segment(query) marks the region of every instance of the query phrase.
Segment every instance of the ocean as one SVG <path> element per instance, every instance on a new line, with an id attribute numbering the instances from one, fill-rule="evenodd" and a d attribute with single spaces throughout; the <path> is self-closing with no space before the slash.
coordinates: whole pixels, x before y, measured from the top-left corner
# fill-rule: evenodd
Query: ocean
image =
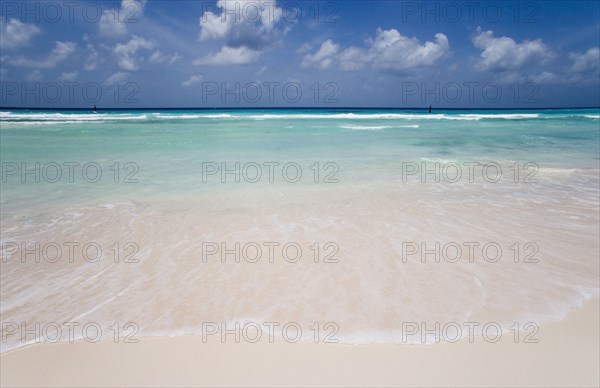
<path id="1" fill-rule="evenodd" d="M 600 277 L 600 109 L 426 111 L 361 109 L 189 110 L 41 111 L 0 110 L 0 155 L 2 165 L 0 270 L 2 353 L 38 342 L 113 340 L 118 329 L 132 337 L 200 335 L 250 341 L 265 332 L 287 342 L 306 341 L 358 344 L 425 344 L 439 341 L 436 335 L 421 335 L 417 327 L 437 331 L 445 340 L 465 338 L 470 327 L 479 336 L 492 327 L 509 334 L 565 317 L 570 310 L 599 295 Z"/>

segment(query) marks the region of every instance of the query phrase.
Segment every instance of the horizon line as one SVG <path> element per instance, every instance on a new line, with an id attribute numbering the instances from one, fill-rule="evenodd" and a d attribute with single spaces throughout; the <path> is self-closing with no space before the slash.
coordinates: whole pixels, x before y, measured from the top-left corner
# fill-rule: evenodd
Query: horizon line
<path id="1" fill-rule="evenodd" d="M 422 110 L 427 111 L 429 107 L 328 107 L 312 107 L 308 106 L 306 107 L 142 107 L 129 108 L 121 107 L 97 108 L 97 111 L 102 111 L 137 110 L 141 111 L 154 110 L 312 110 L 407 110 Z M 432 110 L 539 110 L 590 109 L 600 109 L 600 106 L 566 107 L 507 107 L 503 108 L 493 107 L 472 107 L 468 108 L 464 107 L 442 107 L 434 108 L 432 105 Z M 62 107 L 0 107 L 0 110 L 35 110 L 50 111 L 54 110 L 59 111 L 93 111 L 94 107 L 84 108 Z"/>

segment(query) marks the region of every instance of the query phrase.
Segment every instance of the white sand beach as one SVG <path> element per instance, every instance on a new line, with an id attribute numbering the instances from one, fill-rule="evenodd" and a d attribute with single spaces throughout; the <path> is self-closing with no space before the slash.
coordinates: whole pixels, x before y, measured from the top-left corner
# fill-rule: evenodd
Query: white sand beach
<path id="1" fill-rule="evenodd" d="M 536 337 L 539 343 L 515 343 L 512 337 L 490 344 L 477 337 L 471 344 L 467 339 L 453 344 L 378 346 L 372 345 L 356 346 L 332 344 L 294 343 L 235 343 L 203 342 L 201 337 L 143 338 L 138 344 L 92 343 L 67 343 L 29 346 L 3 355 L 1 359 L 1 386 L 73 386 L 343 386 L 497 386 L 596 387 L 600 384 L 599 369 L 599 299 L 594 299 L 570 313 L 566 319 L 541 325 Z"/>

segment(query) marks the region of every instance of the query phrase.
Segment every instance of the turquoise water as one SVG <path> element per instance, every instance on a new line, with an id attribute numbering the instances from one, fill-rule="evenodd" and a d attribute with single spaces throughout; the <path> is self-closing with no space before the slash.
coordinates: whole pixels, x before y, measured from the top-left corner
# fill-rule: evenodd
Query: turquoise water
<path id="1" fill-rule="evenodd" d="M 203 162 L 222 162 L 239 163 L 272 161 L 304 163 L 304 171 L 314 162 L 336 162 L 340 167 L 340 173 L 351 179 L 378 179 L 371 174 L 376 169 L 381 178 L 397 174 L 403 162 L 437 161 L 441 162 L 516 161 L 521 163 L 532 162 L 545 167 L 568 168 L 599 168 L 599 111 L 595 109 L 579 110 L 505 111 L 437 111 L 432 114 L 414 111 L 372 110 L 320 110 L 110 111 L 94 114 L 78 111 L 1 111 L 2 139 L 1 149 L 3 161 L 30 164 L 29 168 L 35 168 L 35 162 L 40 162 L 40 169 L 52 162 L 60 163 L 63 176 L 54 186 L 35 186 L 30 195 L 39 195 L 41 191 L 52 196 L 57 186 L 68 182 L 68 167 L 62 163 L 100 163 L 104 178 L 97 183 L 110 183 L 109 177 L 115 178 L 115 168 L 122 170 L 117 180 L 124 179 L 130 173 L 141 182 L 134 187 L 149 193 L 179 191 L 183 182 L 200 191 L 210 185 L 198 184 Z M 34 175 L 23 184 L 12 186 L 10 182 L 22 178 L 20 173 L 6 177 L 5 195 L 15 189 L 15 196 L 24 201 L 23 194 Z M 81 177 L 65 187 L 71 190 L 80 190 L 79 183 L 85 183 Z M 48 175 L 56 171 L 49 165 Z M 38 179 L 44 181 L 43 170 Z M 88 172 L 95 173 L 94 164 Z"/>
<path id="2" fill-rule="evenodd" d="M 89 112 L 0 110 L 1 196 L 3 258 L 1 276 L 3 321 L 18 322 L 85 320 L 108 325 L 118 322 L 137 321 L 142 335 L 199 334 L 204 322 L 276 321 L 287 322 L 338 322 L 341 343 L 399 343 L 401 321 L 498 321 L 504 328 L 525 320 L 540 322 L 562 318 L 572 306 L 598 294 L 600 110 L 451 111 L 361 110 L 294 110 L 146 110 Z M 204 242 L 298 242 L 308 251 L 311 244 L 334 242 L 339 248 L 339 263 L 328 266 L 297 263 L 226 264 L 199 260 Z M 403 242 L 498 242 L 508 253 L 515 242 L 538 244 L 540 262 L 527 266 L 507 259 L 498 263 L 402 263 Z M 91 264 L 80 261 L 52 263 L 21 262 L 5 243 L 96 242 L 107 249 L 115 242 L 136 242 L 138 263 L 132 266 L 107 260 Z M 2 346 L 6 351 L 24 345 L 14 341 Z"/>
<path id="3" fill-rule="evenodd" d="M 77 149 L 88 155 L 120 156 L 124 153 L 133 154 L 178 152 L 182 154 L 227 151 L 254 156 L 256 152 L 284 152 L 295 156 L 333 151 L 341 156 L 356 155 L 357 150 L 377 153 L 399 151 L 408 158 L 438 158 L 447 157 L 456 159 L 489 157 L 509 159 L 527 155 L 543 163 L 562 165 L 566 167 L 598 167 L 598 141 L 599 109 L 582 110 L 504 111 L 437 111 L 432 114 L 408 111 L 374 110 L 355 111 L 289 110 L 262 111 L 258 110 L 176 111 L 110 111 L 92 114 L 75 111 L 25 111 L 1 112 L 4 157 L 12 159 L 21 155 L 25 160 L 51 158 L 66 155 L 78 157 Z M 40 142 L 52 142 L 41 147 Z"/>

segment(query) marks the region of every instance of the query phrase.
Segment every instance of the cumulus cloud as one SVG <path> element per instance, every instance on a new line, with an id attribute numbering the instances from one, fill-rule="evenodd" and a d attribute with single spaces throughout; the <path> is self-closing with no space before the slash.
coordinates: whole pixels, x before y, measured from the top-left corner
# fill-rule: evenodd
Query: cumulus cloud
<path id="1" fill-rule="evenodd" d="M 199 23 L 201 30 L 199 37 L 201 41 L 227 38 L 231 40 L 240 39 L 244 39 L 251 40 L 261 36 L 267 35 L 275 30 L 275 26 L 282 18 L 283 12 L 281 8 L 277 6 L 277 2 L 258 2 L 254 0 L 219 0 L 213 10 L 206 10 L 200 18 Z M 241 32 L 249 32 L 250 36 L 239 36 Z"/>
<path id="2" fill-rule="evenodd" d="M 492 30 L 484 31 L 478 28 L 478 34 L 471 40 L 476 48 L 483 50 L 478 63 L 480 70 L 498 72 L 520 70 L 534 63 L 545 64 L 554 58 L 554 55 L 548 47 L 543 43 L 541 39 L 531 40 L 526 40 L 519 44 L 509 37 L 495 37 Z"/>
<path id="3" fill-rule="evenodd" d="M 584 53 L 570 53 L 569 57 L 573 62 L 570 71 L 579 73 L 584 72 L 598 72 L 600 67 L 600 50 L 597 46 L 589 49 Z"/>
<path id="4" fill-rule="evenodd" d="M 313 54 L 306 54 L 303 59 L 301 65 L 303 67 L 317 67 L 322 69 L 326 69 L 330 67 L 333 62 L 337 59 L 336 54 L 340 51 L 340 46 L 334 43 L 330 40 L 326 40 L 328 41 L 323 42 L 319 50 Z"/>
<path id="5" fill-rule="evenodd" d="M 546 71 L 544 71 L 539 74 L 533 74 L 529 76 L 529 79 L 533 82 L 537 84 L 549 84 L 562 82 L 563 80 L 561 77 L 561 75 L 554 72 Z"/>
<path id="6" fill-rule="evenodd" d="M 130 24 L 140 20 L 144 10 L 147 0 L 122 0 L 119 8 L 115 9 L 108 9 L 103 11 L 98 24 L 99 32 L 102 35 L 114 38 L 124 36 L 127 32 L 127 24 Z"/>
<path id="7" fill-rule="evenodd" d="M 224 46 L 219 52 L 210 54 L 193 62 L 194 65 L 238 65 L 250 63 L 258 59 L 260 52 L 252 50 L 244 46 L 235 48 Z"/>
<path id="8" fill-rule="evenodd" d="M 177 51 L 169 60 L 167 64 L 170 65 L 171 65 L 180 61 L 183 57 Z"/>
<path id="9" fill-rule="evenodd" d="M 165 61 L 166 59 L 166 58 L 160 51 L 156 51 L 152 53 L 149 60 L 154 63 L 161 63 Z"/>
<path id="10" fill-rule="evenodd" d="M 313 54 L 308 53 L 303 56 L 301 67 L 313 67 L 326 69 L 336 65 L 343 71 L 361 70 L 368 66 L 378 69 L 397 71 L 402 71 L 414 68 L 433 65 L 449 51 L 449 43 L 447 37 L 441 33 L 435 34 L 435 41 L 428 41 L 421 45 L 418 39 L 404 36 L 395 29 L 386 30 L 378 29 L 375 37 L 367 40 L 366 47 L 350 47 L 343 49 L 337 44 L 330 40 L 323 42 L 320 48 Z"/>
<path id="11" fill-rule="evenodd" d="M 287 30 L 277 27 L 283 16 L 283 12 L 276 2 L 259 2 L 252 0 L 219 0 L 213 9 L 207 10 L 201 15 L 199 20 L 200 32 L 199 41 L 222 40 L 224 45 L 220 52 L 216 55 L 223 60 L 214 64 L 234 64 L 245 63 L 249 60 L 255 61 L 263 50 L 277 43 Z M 242 61 L 229 60 L 225 58 L 233 52 L 236 50 L 245 56 Z M 197 63 L 212 64 L 212 62 L 201 59 Z"/>
<path id="12" fill-rule="evenodd" d="M 520 75 L 521 79 L 528 79 L 538 84 L 560 84 L 565 85 L 584 84 L 592 82 L 597 83 L 600 79 L 600 49 L 597 47 L 593 47 L 583 52 L 572 52 L 568 54 L 569 61 L 560 68 L 542 70 L 538 75 L 536 72 L 528 71 L 527 75 Z M 508 73 L 518 77 L 519 73 Z"/>
<path id="13" fill-rule="evenodd" d="M 201 28 L 199 39 L 202 41 L 217 39 L 222 39 L 226 37 L 229 32 L 232 28 L 232 22 L 227 22 L 226 15 L 221 16 L 207 10 L 200 18 L 199 24 Z"/>
<path id="14" fill-rule="evenodd" d="M 113 50 L 113 53 L 118 57 L 118 65 L 123 69 L 129 71 L 135 71 L 139 69 L 139 63 L 143 58 L 136 56 L 137 52 L 141 50 L 153 50 L 155 46 L 154 42 L 145 39 L 134 35 L 130 41 L 124 44 L 117 44 Z"/>
<path id="15" fill-rule="evenodd" d="M 23 23 L 16 19 L 11 19 L 7 21 L 0 17 L 0 48 L 5 49 L 12 49 L 28 45 L 32 37 L 40 33 L 41 32 L 40 28 L 32 24 Z"/>
<path id="16" fill-rule="evenodd" d="M 98 61 L 99 61 L 99 55 L 97 51 L 94 46 L 95 45 L 89 44 L 88 43 L 87 48 L 88 54 L 85 60 L 84 65 L 84 69 L 88 71 L 91 71 L 96 69 Z"/>
<path id="17" fill-rule="evenodd" d="M 304 43 L 301 47 L 296 50 L 296 53 L 302 55 L 307 53 L 311 51 L 313 47 L 309 44 L 308 43 Z"/>
<path id="18" fill-rule="evenodd" d="M 40 70 L 33 70 L 27 77 L 27 81 L 32 82 L 38 82 L 42 80 L 43 78 L 42 74 Z"/>
<path id="19" fill-rule="evenodd" d="M 113 74 L 105 81 L 106 86 L 107 85 L 112 85 L 116 83 L 122 83 L 126 80 L 128 75 L 130 75 L 126 72 L 118 72 Z"/>
<path id="20" fill-rule="evenodd" d="M 149 62 L 158 63 L 167 63 L 167 65 L 171 65 L 177 62 L 182 58 L 180 54 L 178 53 L 173 54 L 172 56 L 168 56 L 164 55 L 161 51 L 157 50 L 158 51 L 153 52 L 149 59 L 151 61 Z"/>
<path id="21" fill-rule="evenodd" d="M 63 72 L 60 77 L 60 80 L 63 81 L 71 81 L 69 82 L 75 81 L 78 77 L 79 73 L 78 71 L 74 71 L 72 72 Z"/>
<path id="22" fill-rule="evenodd" d="M 45 58 L 37 60 L 28 59 L 24 57 L 18 57 L 11 61 L 11 65 L 34 68 L 54 68 L 58 63 L 63 61 L 71 55 L 76 49 L 76 44 L 72 42 L 64 42 L 56 41 L 55 46 L 49 55 Z"/>
<path id="23" fill-rule="evenodd" d="M 203 77 L 202 75 L 193 75 L 187 80 L 182 82 L 182 86 L 187 87 L 188 87 L 194 84 L 201 82 L 201 81 Z"/>

